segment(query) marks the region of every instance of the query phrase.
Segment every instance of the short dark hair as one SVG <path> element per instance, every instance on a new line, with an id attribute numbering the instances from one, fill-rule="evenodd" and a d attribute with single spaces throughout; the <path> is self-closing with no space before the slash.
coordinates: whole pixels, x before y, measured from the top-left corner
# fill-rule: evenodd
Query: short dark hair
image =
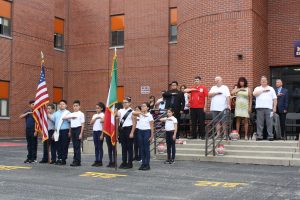
<path id="1" fill-rule="evenodd" d="M 177 81 L 173 81 L 172 80 L 171 85 L 175 83 L 178 87 L 178 82 Z"/>
<path id="2" fill-rule="evenodd" d="M 63 102 L 63 103 L 67 104 L 67 101 L 63 99 L 62 98 L 59 102 L 59 103 Z"/>
<path id="3" fill-rule="evenodd" d="M 201 80 L 201 77 L 199 76 L 195 76 L 194 79 L 198 79 Z"/>
<path id="4" fill-rule="evenodd" d="M 245 77 L 241 77 L 238 79 L 237 86 L 239 88 L 241 88 L 240 82 L 244 82 L 244 87 L 248 87 L 248 82 L 246 78 Z"/>
<path id="5" fill-rule="evenodd" d="M 27 103 L 32 104 L 36 102 L 33 100 L 31 100 Z"/>
<path id="6" fill-rule="evenodd" d="M 55 107 L 53 103 L 49 103 L 48 105 L 47 103 L 47 107 L 52 107 L 50 108 L 54 110 L 55 108 Z"/>
<path id="7" fill-rule="evenodd" d="M 150 104 L 151 103 L 147 102 L 142 103 L 144 104 L 149 108 L 150 108 Z"/>
<path id="8" fill-rule="evenodd" d="M 98 105 L 101 109 L 102 107 L 102 111 L 105 112 L 105 104 L 101 102 L 99 102 L 95 105 Z"/>
<path id="9" fill-rule="evenodd" d="M 80 101 L 79 100 L 75 100 L 74 99 L 73 104 L 77 104 L 80 105 Z"/>
<path id="10" fill-rule="evenodd" d="M 173 114 L 175 112 L 174 109 L 175 108 L 169 107 L 167 110 L 172 112 Z"/>
<path id="11" fill-rule="evenodd" d="M 129 102 L 131 102 L 131 97 L 130 96 L 126 96 L 125 99 L 126 100 Z"/>
<path id="12" fill-rule="evenodd" d="M 185 85 L 181 85 L 180 88 L 182 88 L 186 89 L 188 87 Z"/>

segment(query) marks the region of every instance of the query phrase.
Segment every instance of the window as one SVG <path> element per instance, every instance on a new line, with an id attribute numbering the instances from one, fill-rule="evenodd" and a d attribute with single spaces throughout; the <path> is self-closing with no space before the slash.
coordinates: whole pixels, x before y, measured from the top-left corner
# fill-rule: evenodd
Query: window
<path id="1" fill-rule="evenodd" d="M 124 46 L 124 26 L 125 28 L 124 21 L 124 15 L 117 15 L 115 16 L 111 16 L 111 29 L 110 42 L 110 46 L 114 47 L 115 46 Z"/>
<path id="2" fill-rule="evenodd" d="M 9 93 L 9 82 L 5 81 L 0 81 L 0 117 L 8 117 L 9 114 L 8 109 Z"/>
<path id="3" fill-rule="evenodd" d="M 60 49 L 64 49 L 64 20 L 59 18 L 55 18 L 54 21 L 54 47 Z"/>
<path id="4" fill-rule="evenodd" d="M 53 90 L 53 103 L 55 106 L 55 110 L 57 110 L 57 105 L 59 102 L 59 101 L 63 99 L 63 88 L 58 87 L 54 87 Z"/>
<path id="5" fill-rule="evenodd" d="M 177 41 L 177 8 L 171 8 L 170 11 L 170 19 L 169 34 L 169 41 L 172 42 Z"/>
<path id="6" fill-rule="evenodd" d="M 0 0 L 0 35 L 11 36 L 11 2 L 4 0 Z"/>

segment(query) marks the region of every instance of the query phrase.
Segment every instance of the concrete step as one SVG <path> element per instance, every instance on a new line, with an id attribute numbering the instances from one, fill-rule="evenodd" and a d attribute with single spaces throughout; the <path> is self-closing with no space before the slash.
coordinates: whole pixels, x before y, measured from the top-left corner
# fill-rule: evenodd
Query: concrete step
<path id="1" fill-rule="evenodd" d="M 226 148 L 225 153 L 227 155 L 235 155 L 246 156 L 265 157 L 277 157 L 296 158 L 300 158 L 300 154 L 295 152 L 291 152 L 287 151 L 288 152 L 269 151 L 256 151 L 238 150 L 227 150 Z M 183 154 L 196 154 L 203 155 L 205 154 L 205 150 L 203 149 L 196 149 L 180 148 L 176 148 L 176 153 Z"/>
<path id="2" fill-rule="evenodd" d="M 273 157 L 263 157 L 243 156 L 230 155 L 218 156 L 213 156 L 205 157 L 204 155 L 194 154 L 178 154 L 180 153 L 176 154 L 176 160 L 193 160 L 211 162 L 216 162 L 233 163 L 250 164 L 271 165 L 293 166 L 300 166 L 300 159 L 298 158 L 293 158 Z M 158 154 L 157 156 L 156 154 L 156 159 L 163 160 L 167 159 L 165 154 Z"/>
<path id="3" fill-rule="evenodd" d="M 265 141 L 245 140 L 230 141 L 232 140 L 225 141 L 224 139 L 224 144 L 244 145 L 251 146 L 260 146 L 258 145 L 267 146 L 290 146 L 297 147 L 298 145 L 298 141 L 282 141 L 284 140 L 276 141 Z M 180 139 L 180 140 L 185 142 L 185 144 L 205 144 L 205 140 L 195 139 L 193 140 L 192 138 L 191 140 L 187 139 Z"/>
<path id="4" fill-rule="evenodd" d="M 223 143 L 225 147 L 225 149 L 232 150 L 237 150 L 262 151 L 272 151 L 289 152 L 295 152 L 298 147 L 288 146 L 275 146 L 253 145 L 243 145 L 229 144 Z M 194 149 L 205 149 L 205 144 L 177 144 L 177 148 Z"/>

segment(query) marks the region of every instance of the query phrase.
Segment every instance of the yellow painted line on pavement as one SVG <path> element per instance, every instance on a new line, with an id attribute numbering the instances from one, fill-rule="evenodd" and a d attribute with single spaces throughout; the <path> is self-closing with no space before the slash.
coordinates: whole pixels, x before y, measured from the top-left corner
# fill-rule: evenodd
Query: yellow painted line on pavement
<path id="1" fill-rule="evenodd" d="M 85 177 L 89 177 L 98 178 L 107 179 L 119 177 L 125 177 L 128 175 L 118 174 L 111 174 L 107 173 L 95 172 L 85 172 L 85 173 L 80 175 L 80 176 Z"/>
<path id="2" fill-rule="evenodd" d="M 196 182 L 195 186 L 204 187 L 216 187 L 231 188 L 247 186 L 249 184 L 244 183 L 232 182 L 224 182 L 208 181 L 197 181 L 197 184 Z"/>
<path id="3" fill-rule="evenodd" d="M 0 165 L 0 171 L 7 171 L 21 169 L 31 169 L 32 167 L 18 166 L 10 166 Z"/>

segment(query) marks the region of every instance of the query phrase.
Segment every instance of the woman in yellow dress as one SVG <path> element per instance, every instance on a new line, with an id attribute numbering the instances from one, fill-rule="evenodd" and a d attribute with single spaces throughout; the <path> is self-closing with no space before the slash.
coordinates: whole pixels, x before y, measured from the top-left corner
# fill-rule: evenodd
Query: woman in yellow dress
<path id="1" fill-rule="evenodd" d="M 235 107 L 236 127 L 236 128 L 239 133 L 241 121 L 244 119 L 245 135 L 245 140 L 248 140 L 249 119 L 249 113 L 251 113 L 252 107 L 252 93 L 250 89 L 248 87 L 248 83 L 245 77 L 240 77 L 238 80 L 237 86 L 232 90 L 231 95 L 237 96 L 236 97 Z"/>

